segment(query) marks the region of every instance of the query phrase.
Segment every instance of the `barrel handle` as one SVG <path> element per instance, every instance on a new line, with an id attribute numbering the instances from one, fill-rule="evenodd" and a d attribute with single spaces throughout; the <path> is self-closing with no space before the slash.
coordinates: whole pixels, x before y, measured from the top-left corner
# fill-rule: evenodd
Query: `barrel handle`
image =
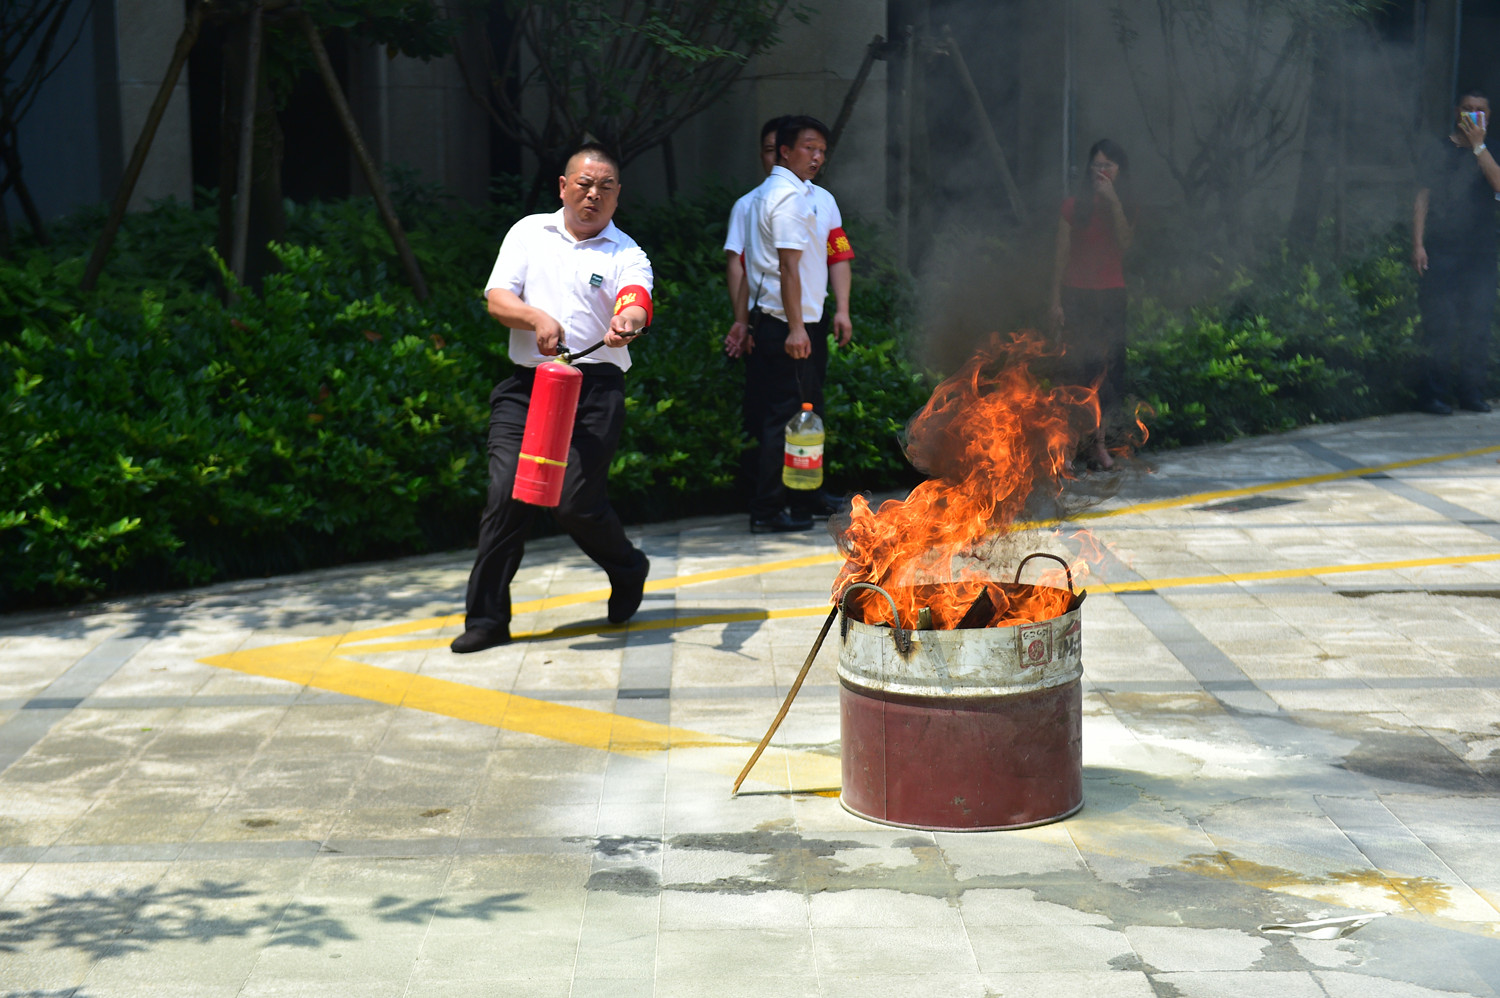
<path id="1" fill-rule="evenodd" d="M 886 598 L 890 605 L 893 617 L 893 641 L 898 652 L 905 657 L 912 651 L 911 633 L 901 627 L 897 607 L 893 597 L 885 590 L 876 584 L 865 582 L 856 582 L 847 586 L 840 595 L 838 605 L 842 615 L 841 638 L 847 638 L 847 623 L 849 619 L 846 606 L 848 597 L 852 590 L 860 588 L 870 589 L 879 593 Z"/>
<path id="2" fill-rule="evenodd" d="M 1019 583 L 1022 569 L 1030 561 L 1037 558 L 1046 558 L 1056 561 L 1063 566 L 1067 579 L 1070 594 L 1074 594 L 1073 580 L 1070 566 L 1066 560 L 1054 554 L 1043 552 L 1035 552 L 1023 558 L 1017 567 L 1015 575 L 1015 583 Z"/>

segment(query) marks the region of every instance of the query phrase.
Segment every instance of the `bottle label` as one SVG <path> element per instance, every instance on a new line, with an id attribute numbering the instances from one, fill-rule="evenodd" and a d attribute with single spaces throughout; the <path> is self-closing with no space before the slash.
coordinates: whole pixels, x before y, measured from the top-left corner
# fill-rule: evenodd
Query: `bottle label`
<path id="1" fill-rule="evenodd" d="M 823 444 L 809 445 L 798 445 L 787 443 L 785 447 L 785 467 L 802 470 L 822 469 L 823 464 L 823 452 L 824 448 Z"/>

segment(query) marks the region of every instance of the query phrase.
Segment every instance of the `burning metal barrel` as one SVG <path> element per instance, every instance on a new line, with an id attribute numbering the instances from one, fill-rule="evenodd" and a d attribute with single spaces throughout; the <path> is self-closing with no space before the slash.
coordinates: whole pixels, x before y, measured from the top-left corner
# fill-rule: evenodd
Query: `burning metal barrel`
<path id="1" fill-rule="evenodd" d="M 1066 818 L 1082 806 L 1081 721 L 1081 605 L 1086 594 L 1073 591 L 1070 570 L 1067 590 L 1019 583 L 1022 567 L 1034 558 L 1056 556 L 1036 553 L 1022 560 L 1013 583 L 973 582 L 914 587 L 915 605 L 964 605 L 961 615 L 928 612 L 904 622 L 892 594 L 868 582 L 849 585 L 840 598 L 842 644 L 839 658 L 842 746 L 842 805 L 856 815 L 892 825 L 935 830 L 993 830 L 1024 827 Z"/>

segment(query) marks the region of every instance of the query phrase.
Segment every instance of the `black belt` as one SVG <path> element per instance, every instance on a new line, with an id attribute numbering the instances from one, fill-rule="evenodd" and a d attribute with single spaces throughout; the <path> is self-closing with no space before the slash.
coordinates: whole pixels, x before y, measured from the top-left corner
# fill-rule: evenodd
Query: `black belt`
<path id="1" fill-rule="evenodd" d="M 607 362 L 597 363 L 578 363 L 573 365 L 585 378 L 602 378 L 606 377 L 623 378 L 624 371 L 616 365 Z M 536 368 L 530 366 L 516 365 L 514 373 L 518 379 L 528 382 L 534 380 Z"/>

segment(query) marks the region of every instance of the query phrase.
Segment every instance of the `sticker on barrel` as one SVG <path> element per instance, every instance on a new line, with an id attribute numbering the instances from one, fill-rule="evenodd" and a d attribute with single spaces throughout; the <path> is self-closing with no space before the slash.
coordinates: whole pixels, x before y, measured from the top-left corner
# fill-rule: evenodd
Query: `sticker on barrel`
<path id="1" fill-rule="evenodd" d="M 1053 661 L 1052 630 L 1050 626 L 1043 624 L 1018 628 L 1018 638 L 1020 645 L 1020 664 L 1022 669 L 1048 665 Z"/>

